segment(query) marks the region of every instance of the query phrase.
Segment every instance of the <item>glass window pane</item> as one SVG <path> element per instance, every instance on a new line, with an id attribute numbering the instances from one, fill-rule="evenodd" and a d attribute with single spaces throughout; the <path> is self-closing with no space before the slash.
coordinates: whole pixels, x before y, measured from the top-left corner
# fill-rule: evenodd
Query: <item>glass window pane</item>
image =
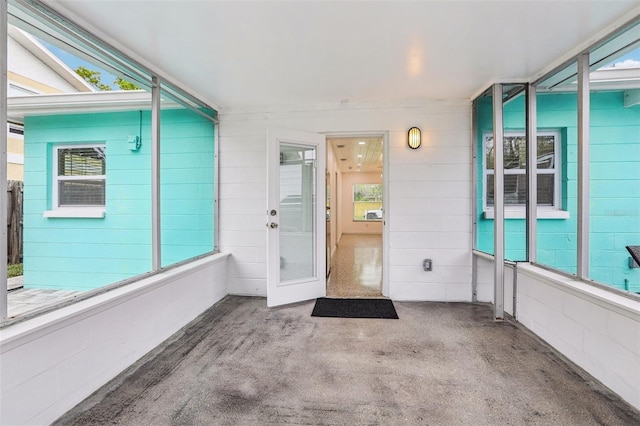
<path id="1" fill-rule="evenodd" d="M 553 206 L 555 187 L 555 174 L 537 174 L 537 202 L 538 206 Z"/>
<path id="2" fill-rule="evenodd" d="M 49 28 L 45 22 L 38 22 L 38 34 L 26 32 L 30 27 L 10 27 L 8 33 L 8 93 L 27 106 L 37 105 L 43 109 L 26 108 L 28 112 L 20 111 L 8 101 L 8 113 L 15 123 L 10 130 L 9 152 L 22 156 L 25 163 L 10 168 L 12 181 L 23 181 L 22 241 L 24 250 L 11 258 L 11 270 L 22 275 L 23 287 L 8 293 L 9 316 L 16 316 L 147 273 L 152 270 L 151 251 L 150 93 L 143 91 L 116 92 L 103 86 L 91 84 L 75 71 L 79 66 L 102 73 L 92 75 L 105 85 L 111 85 L 113 76 L 107 76 L 89 54 L 80 58 L 73 55 L 67 45 L 52 43 L 64 37 Z M 52 69 L 38 58 L 54 58 L 67 66 Z M 142 143 L 137 147 L 126 143 L 131 136 Z M 113 65 L 110 70 L 123 77 L 117 66 Z M 115 103 L 119 105 L 118 110 L 104 111 Z M 22 25 L 24 21 L 11 19 L 14 23 Z M 51 33 L 44 41 L 44 33 Z"/>
<path id="3" fill-rule="evenodd" d="M 512 205 L 524 205 L 526 202 L 526 189 L 527 181 L 526 174 L 508 174 L 504 176 L 505 202 L 505 206 Z"/>
<path id="4" fill-rule="evenodd" d="M 512 136 L 504 135 L 504 169 L 519 169 L 526 170 L 526 139 L 524 135 Z"/>
<path id="5" fill-rule="evenodd" d="M 552 135 L 537 135 L 537 169 L 551 169 L 555 168 L 555 137 Z"/>
<path id="6" fill-rule="evenodd" d="M 378 221 L 382 220 L 382 184 L 353 184 L 353 220 L 362 221 Z"/>
<path id="7" fill-rule="evenodd" d="M 161 228 L 161 263 L 163 267 L 214 251 L 214 166 L 215 162 L 214 141 L 214 123 L 209 118 L 175 102 L 162 85 L 161 96 L 160 168 Z"/>
<path id="8" fill-rule="evenodd" d="M 537 147 L 537 194 L 539 206 L 553 206 L 555 198 L 559 204 L 555 207 L 568 213 L 569 219 L 555 219 L 537 218 L 537 263 L 572 274 L 576 274 L 577 260 L 577 126 L 578 108 L 575 78 L 576 62 L 550 78 L 539 87 L 536 95 L 538 132 Z M 553 136 L 545 134 L 548 129 L 556 129 L 560 139 L 554 147 Z M 548 90 L 553 86 L 563 90 Z M 561 163 L 555 162 L 560 157 Z M 556 170 L 558 175 L 553 174 Z"/>
<path id="9" fill-rule="evenodd" d="M 59 206 L 105 206 L 105 180 L 72 180 L 70 181 L 59 181 Z"/>
<path id="10" fill-rule="evenodd" d="M 493 206 L 494 200 L 493 176 L 492 171 L 494 167 L 493 113 L 493 100 L 492 91 L 488 90 L 473 101 L 473 111 L 476 118 L 475 134 L 476 164 L 476 174 L 474 178 L 477 197 L 475 201 L 476 205 L 476 225 L 474 243 L 474 249 L 490 254 L 494 254 L 494 225 L 493 220 L 485 218 L 484 212 L 486 207 Z"/>
<path id="11" fill-rule="evenodd" d="M 495 162 L 494 143 L 493 135 L 485 135 L 484 140 L 485 162 L 485 166 L 487 170 L 493 170 Z"/>
<path id="12" fill-rule="evenodd" d="M 316 209 L 315 174 L 314 166 L 316 150 L 312 148 L 280 144 L 280 221 L 279 225 L 280 233 L 280 282 L 315 276 L 315 213 Z"/>
<path id="13" fill-rule="evenodd" d="M 58 176 L 80 176 L 105 175 L 105 167 L 106 159 L 104 146 L 98 147 L 74 148 L 62 148 L 58 150 Z"/>
<path id="14" fill-rule="evenodd" d="M 626 247 L 640 247 L 640 99 L 638 95 L 640 88 L 636 76 L 640 75 L 640 21 L 634 28 L 614 38 L 591 54 L 591 63 L 601 57 L 607 58 L 601 67 L 590 74 L 590 165 L 589 222 L 589 278 L 600 283 L 625 291 L 640 293 L 640 268 L 634 267 L 631 254 Z M 616 88 L 611 87 L 611 81 L 616 81 Z M 629 46 L 620 51 L 620 46 Z"/>
<path id="15" fill-rule="evenodd" d="M 519 205 L 524 206 L 526 203 L 526 193 L 527 179 L 525 174 L 519 174 L 515 175 L 505 175 L 504 181 L 505 187 L 505 206 L 514 205 Z M 538 206 L 553 206 L 554 193 L 555 187 L 555 177 L 553 174 L 537 175 L 537 180 Z M 490 174 L 486 176 L 487 198 L 487 206 L 494 206 L 494 194 L 493 189 L 494 175 Z"/>

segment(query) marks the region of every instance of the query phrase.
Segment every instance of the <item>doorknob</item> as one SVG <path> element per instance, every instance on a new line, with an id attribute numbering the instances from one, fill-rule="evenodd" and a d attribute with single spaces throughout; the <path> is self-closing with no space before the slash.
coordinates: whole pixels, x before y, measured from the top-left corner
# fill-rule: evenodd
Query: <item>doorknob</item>
<path id="1" fill-rule="evenodd" d="M 273 222 L 269 224 L 270 228 L 274 229 L 278 227 L 278 224 Z"/>

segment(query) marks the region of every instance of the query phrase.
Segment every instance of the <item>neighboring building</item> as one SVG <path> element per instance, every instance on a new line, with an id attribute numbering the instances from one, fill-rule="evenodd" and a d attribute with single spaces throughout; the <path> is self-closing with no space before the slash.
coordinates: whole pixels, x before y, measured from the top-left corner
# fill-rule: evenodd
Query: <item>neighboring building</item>
<path id="1" fill-rule="evenodd" d="M 9 68 L 7 73 L 8 83 L 8 97 L 63 93 L 94 92 L 93 88 L 31 35 L 13 26 L 9 26 L 8 35 L 8 60 Z M 24 159 L 23 146 L 23 122 L 10 118 L 7 128 L 8 134 L 7 159 L 8 164 L 7 171 L 9 180 L 23 180 Z"/>
<path id="2" fill-rule="evenodd" d="M 624 89 L 610 89 L 611 83 L 627 80 L 624 86 L 631 87 L 630 80 L 640 78 L 640 69 L 611 69 L 592 74 L 593 90 L 590 97 L 592 125 L 590 135 L 591 154 L 590 217 L 590 233 L 591 279 L 631 292 L 640 292 L 640 268 L 635 267 L 625 246 L 640 245 L 640 230 L 637 226 L 637 219 L 640 209 L 640 88 Z M 575 91 L 563 92 L 538 92 L 537 101 L 538 131 L 538 185 L 537 262 L 571 273 L 576 274 L 577 244 L 577 95 Z M 512 261 L 526 260 L 526 233 L 524 220 L 526 193 L 524 120 L 525 112 L 524 95 L 504 105 L 505 153 L 505 239 L 506 258 Z M 486 103 L 479 107 L 477 151 L 478 188 L 478 250 L 493 253 L 493 194 L 485 190 L 488 181 L 492 186 L 493 174 L 492 155 L 493 145 L 491 101 L 486 98 Z"/>
<path id="3" fill-rule="evenodd" d="M 142 91 L 120 91 L 114 92 L 37 96 L 9 99 L 9 114 L 25 121 L 24 288 L 91 290 L 149 271 L 151 267 L 151 190 L 150 94 Z M 213 250 L 214 233 L 213 173 L 214 165 L 213 124 L 208 120 L 165 101 L 162 113 L 162 128 L 164 137 L 162 143 L 161 166 L 164 170 L 161 186 L 163 264 L 169 265 Z M 59 109 L 64 104 L 64 112 Z"/>

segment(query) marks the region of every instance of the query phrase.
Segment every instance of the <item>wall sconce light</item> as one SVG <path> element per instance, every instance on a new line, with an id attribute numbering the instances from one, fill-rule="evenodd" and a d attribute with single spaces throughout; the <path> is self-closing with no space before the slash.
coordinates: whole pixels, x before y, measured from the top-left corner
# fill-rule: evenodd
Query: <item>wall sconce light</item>
<path id="1" fill-rule="evenodd" d="M 420 129 L 416 127 L 413 127 L 409 129 L 408 134 L 408 146 L 412 149 L 416 149 L 420 147 L 421 143 L 421 133 Z"/>

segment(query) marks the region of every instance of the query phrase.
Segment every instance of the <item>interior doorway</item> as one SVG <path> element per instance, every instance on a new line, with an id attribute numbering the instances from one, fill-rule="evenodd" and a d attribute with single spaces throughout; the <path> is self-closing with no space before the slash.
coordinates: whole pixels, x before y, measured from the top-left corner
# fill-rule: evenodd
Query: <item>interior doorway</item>
<path id="1" fill-rule="evenodd" d="M 327 135 L 327 261 L 330 265 L 327 282 L 327 297 L 384 297 L 384 237 L 385 231 L 384 150 L 386 134 L 367 134 Z"/>

